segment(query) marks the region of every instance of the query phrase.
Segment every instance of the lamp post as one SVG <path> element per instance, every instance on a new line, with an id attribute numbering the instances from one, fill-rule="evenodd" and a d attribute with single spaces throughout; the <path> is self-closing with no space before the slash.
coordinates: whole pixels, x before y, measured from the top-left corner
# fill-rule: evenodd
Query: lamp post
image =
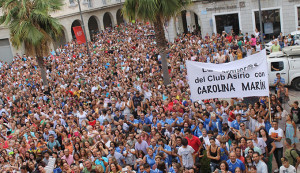
<path id="1" fill-rule="evenodd" d="M 259 10 L 259 15 L 260 29 L 260 37 L 262 45 L 262 48 L 266 47 L 264 45 L 263 31 L 262 22 L 262 15 L 261 8 L 261 4 L 260 0 L 258 0 Z"/>
<path id="2" fill-rule="evenodd" d="M 81 26 L 83 30 L 86 41 L 87 52 L 89 59 L 90 57 L 90 55 L 88 42 L 86 34 L 85 27 L 82 14 L 80 2 L 81 1 L 77 0 L 78 6 L 79 6 L 79 10 L 81 18 L 82 23 Z"/>

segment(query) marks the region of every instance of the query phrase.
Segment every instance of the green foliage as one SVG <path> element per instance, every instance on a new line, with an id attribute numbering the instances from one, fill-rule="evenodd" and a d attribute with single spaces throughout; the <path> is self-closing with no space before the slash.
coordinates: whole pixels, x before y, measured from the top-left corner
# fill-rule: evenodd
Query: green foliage
<path id="1" fill-rule="evenodd" d="M 152 22 L 156 20 L 157 14 L 161 18 L 168 19 L 175 15 L 182 10 L 183 10 L 186 5 L 190 4 L 191 0 L 126 0 L 123 7 L 122 11 L 124 16 L 128 18 L 129 20 L 140 19 L 144 21 L 148 21 Z"/>
<path id="2" fill-rule="evenodd" d="M 62 25 L 58 21 L 58 20 L 50 16 L 49 12 L 54 12 L 61 9 L 63 5 L 63 0 L 0 0 L 0 8 L 2 8 L 2 16 L 0 16 L 0 25 L 4 25 L 8 27 L 10 31 L 10 39 L 14 47 L 19 48 L 24 43 L 26 52 L 30 55 L 34 55 L 41 56 L 45 55 L 49 53 L 49 44 L 54 40 L 58 39 L 62 34 Z"/>
<path id="3" fill-rule="evenodd" d="M 200 170 L 201 173 L 209 173 L 211 172 L 210 165 L 210 161 L 211 161 L 207 156 L 207 152 L 208 151 L 204 150 L 203 153 L 204 156 L 202 157 L 200 161 L 201 165 Z"/>

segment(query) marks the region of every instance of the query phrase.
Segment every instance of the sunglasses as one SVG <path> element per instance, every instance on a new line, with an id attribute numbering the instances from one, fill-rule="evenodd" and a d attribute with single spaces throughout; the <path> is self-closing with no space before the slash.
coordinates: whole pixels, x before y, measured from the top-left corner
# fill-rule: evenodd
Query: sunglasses
<path id="1" fill-rule="evenodd" d="M 244 125 L 240 125 L 240 127 L 246 126 Z"/>

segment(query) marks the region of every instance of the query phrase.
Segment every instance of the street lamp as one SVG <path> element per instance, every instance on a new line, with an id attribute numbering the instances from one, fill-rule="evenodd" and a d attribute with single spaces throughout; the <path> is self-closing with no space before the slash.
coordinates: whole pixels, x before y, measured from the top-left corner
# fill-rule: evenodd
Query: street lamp
<path id="1" fill-rule="evenodd" d="M 261 4 L 260 0 L 258 0 L 259 10 L 259 15 L 260 29 L 260 35 L 262 46 L 263 49 L 265 47 L 264 44 L 263 32 L 262 21 L 261 6 Z"/>
<path id="2" fill-rule="evenodd" d="M 82 24 L 81 26 L 83 30 L 86 41 L 87 52 L 89 59 L 90 57 L 90 55 L 88 42 L 86 34 L 84 22 L 81 9 L 80 1 L 78 0 L 77 1 L 79 8 L 79 10 L 81 18 Z"/>

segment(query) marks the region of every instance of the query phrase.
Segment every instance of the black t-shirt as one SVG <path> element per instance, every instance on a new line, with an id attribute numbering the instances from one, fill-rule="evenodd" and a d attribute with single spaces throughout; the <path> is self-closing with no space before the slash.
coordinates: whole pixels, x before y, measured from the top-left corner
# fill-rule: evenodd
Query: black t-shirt
<path id="1" fill-rule="evenodd" d="M 231 131 L 228 132 L 228 136 L 229 136 L 231 140 L 235 140 L 235 136 L 233 132 Z"/>
<path id="2" fill-rule="evenodd" d="M 293 120 L 296 124 L 300 124 L 300 110 L 299 106 L 296 110 L 293 106 L 291 109 L 291 113 L 293 116 Z"/>
<path id="3" fill-rule="evenodd" d="M 137 108 L 137 106 L 141 106 L 142 99 L 141 96 L 136 97 L 135 95 L 132 99 L 133 103 L 135 108 Z"/>
<path id="4" fill-rule="evenodd" d="M 272 149 L 272 145 L 271 145 L 273 141 L 274 143 L 274 139 L 273 139 L 269 137 L 268 139 L 267 137 L 267 140 L 265 142 L 267 146 L 267 148 L 269 153 Z"/>

